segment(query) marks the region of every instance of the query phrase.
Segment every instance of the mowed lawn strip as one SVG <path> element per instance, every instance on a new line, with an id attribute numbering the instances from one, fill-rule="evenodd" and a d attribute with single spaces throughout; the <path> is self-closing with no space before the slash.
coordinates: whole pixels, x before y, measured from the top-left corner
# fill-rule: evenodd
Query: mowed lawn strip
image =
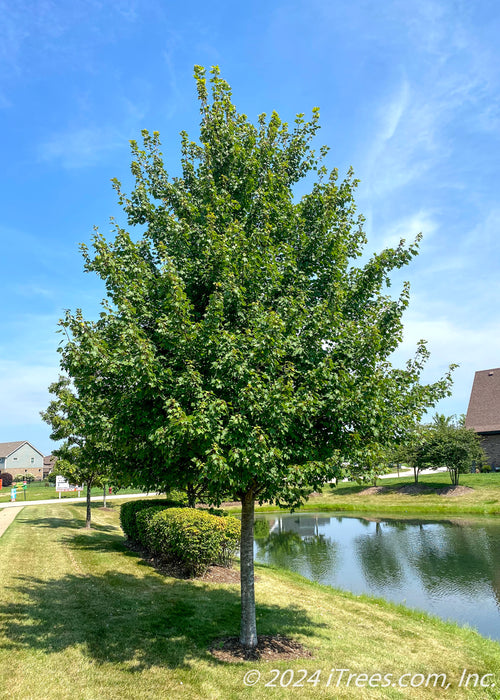
<path id="1" fill-rule="evenodd" d="M 170 578 L 157 572 L 137 554 L 127 549 L 118 522 L 118 506 L 107 510 L 93 507 L 94 531 L 83 531 L 84 507 L 79 505 L 25 507 L 0 540 L 0 580 L 2 595 L 0 614 L 0 698 L 35 699 L 154 698 L 158 697 L 215 698 L 267 697 L 356 698 L 498 698 L 497 689 L 457 688 L 463 669 L 479 674 L 494 673 L 500 685 L 500 645 L 473 632 L 379 600 L 343 593 L 312 583 L 290 573 L 257 566 L 258 633 L 262 634 L 280 633 L 295 638 L 312 651 L 314 657 L 289 661 L 228 664 L 211 657 L 208 648 L 213 639 L 239 633 L 239 586 Z M 362 688 L 342 683 L 337 687 L 325 687 L 332 668 L 349 668 L 351 673 L 392 673 L 395 681 L 403 673 L 447 673 L 451 688 Z M 284 670 L 293 669 L 295 683 L 303 674 L 321 670 L 317 685 L 303 681 L 303 687 L 280 688 L 264 688 L 264 683 L 273 679 L 272 669 Z M 257 667 L 263 679 L 253 687 L 243 687 L 244 672 Z"/>

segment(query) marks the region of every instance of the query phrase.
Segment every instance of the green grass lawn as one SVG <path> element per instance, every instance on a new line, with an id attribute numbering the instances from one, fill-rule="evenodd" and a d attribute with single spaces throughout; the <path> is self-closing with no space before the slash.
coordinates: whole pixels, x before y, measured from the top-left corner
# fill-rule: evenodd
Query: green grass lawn
<path id="1" fill-rule="evenodd" d="M 55 490 L 55 485 L 47 485 L 42 482 L 33 482 L 26 487 L 26 500 L 43 500 L 53 498 L 59 498 L 59 494 Z M 0 492 L 0 503 L 6 502 L 10 502 L 10 493 L 11 487 L 4 487 Z M 17 493 L 16 502 L 23 502 L 24 498 L 24 492 L 21 484 L 17 484 Z M 79 496 L 77 491 L 61 493 L 61 498 L 71 498 Z M 123 489 L 118 492 L 124 495 L 139 493 L 139 489 Z M 92 496 L 103 496 L 103 488 L 94 488 L 90 491 Z M 82 497 L 86 495 L 86 488 L 80 494 Z"/>
<path id="2" fill-rule="evenodd" d="M 410 513 L 454 515 L 469 514 L 495 515 L 500 514 L 500 473 L 466 474 L 460 476 L 460 485 L 472 488 L 471 492 L 457 496 L 443 496 L 435 493 L 441 489 L 452 485 L 447 472 L 421 476 L 419 482 L 427 492 L 416 495 L 404 495 L 398 492 L 398 487 L 414 483 L 413 476 L 378 480 L 378 485 L 386 489 L 385 493 L 369 495 L 360 493 L 370 485 L 359 486 L 350 482 L 341 482 L 337 487 L 325 486 L 322 494 L 311 497 L 303 509 L 308 510 L 321 510 L 363 512 L 374 512 L 382 514 L 401 514 Z"/>
<path id="3" fill-rule="evenodd" d="M 217 637 L 239 634 L 239 591 L 237 585 L 174 579 L 161 575 L 135 553 L 127 549 L 118 523 L 118 505 L 108 510 L 93 508 L 94 530 L 84 531 L 84 505 L 68 504 L 25 507 L 0 540 L 0 697 L 15 700 L 65 700 L 183 698 L 228 700 L 247 697 L 378 698 L 499 698 L 495 688 L 457 688 L 463 669 L 482 675 L 492 672 L 500 686 L 500 645 L 470 630 L 379 600 L 339 592 L 289 573 L 257 566 L 258 633 L 289 635 L 310 649 L 314 657 L 289 661 L 228 664 L 212 658 L 207 648 Z M 349 686 L 325 687 L 332 669 L 349 668 L 351 673 L 394 674 L 394 680 L 404 673 L 447 673 L 450 688 L 375 688 Z M 320 670 L 319 683 L 290 688 L 263 687 L 274 675 L 291 668 L 295 682 Z M 243 676 L 249 669 L 259 669 L 262 680 L 254 687 L 243 687 Z"/>

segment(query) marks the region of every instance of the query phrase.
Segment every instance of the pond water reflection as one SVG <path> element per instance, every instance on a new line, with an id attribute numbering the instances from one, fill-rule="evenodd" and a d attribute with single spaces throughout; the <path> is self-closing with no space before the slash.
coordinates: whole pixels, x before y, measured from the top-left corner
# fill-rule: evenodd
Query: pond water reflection
<path id="1" fill-rule="evenodd" d="M 255 560 L 290 569 L 318 582 L 359 593 L 372 594 L 472 626 L 484 635 L 500 640 L 500 520 L 490 519 L 470 521 L 454 520 L 404 520 L 317 514 L 282 514 L 271 513 L 256 515 L 255 538 Z"/>

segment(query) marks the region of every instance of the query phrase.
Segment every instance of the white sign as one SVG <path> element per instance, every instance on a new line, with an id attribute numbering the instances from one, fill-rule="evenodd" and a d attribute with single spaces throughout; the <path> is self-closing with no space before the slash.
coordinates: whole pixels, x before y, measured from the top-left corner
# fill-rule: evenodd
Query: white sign
<path id="1" fill-rule="evenodd" d="M 56 477 L 56 492 L 78 491 L 79 492 L 83 490 L 83 486 L 74 485 L 70 484 L 68 480 L 62 476 L 58 475 Z"/>
<path id="2" fill-rule="evenodd" d="M 57 475 L 56 478 L 56 491 L 66 491 L 73 490 L 73 487 L 70 487 L 68 480 L 66 480 L 63 476 Z"/>

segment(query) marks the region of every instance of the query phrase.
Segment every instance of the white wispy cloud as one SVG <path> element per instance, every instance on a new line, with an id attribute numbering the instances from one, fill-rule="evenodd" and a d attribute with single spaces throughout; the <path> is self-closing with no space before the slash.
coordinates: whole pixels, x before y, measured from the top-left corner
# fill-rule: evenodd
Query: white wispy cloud
<path id="1" fill-rule="evenodd" d="M 453 153 L 456 146 L 452 134 L 455 124 L 466 124 L 471 131 L 493 130 L 500 120 L 499 78 L 498 61 L 483 44 L 452 4 L 439 0 L 430 0 L 409 8 L 397 2 L 393 3 L 395 11 L 399 13 L 400 27 L 406 25 L 406 35 L 410 48 L 406 62 L 401 65 L 399 83 L 393 86 L 392 93 L 380 96 L 368 149 L 361 172 L 361 177 L 372 196 L 386 195 L 397 189 L 419 180 L 444 163 Z M 452 171 L 444 184 L 452 188 L 456 183 Z"/>
<path id="2" fill-rule="evenodd" d="M 127 138 L 113 128 L 102 126 L 79 128 L 73 130 L 69 129 L 52 135 L 39 146 L 38 153 L 40 160 L 48 162 L 56 162 L 66 168 L 77 168 L 91 166 L 101 161 L 103 157 L 117 149 L 127 147 Z"/>
<path id="3" fill-rule="evenodd" d="M 452 319 L 448 313 L 438 315 L 432 307 L 426 313 L 409 311 L 405 318 L 404 340 L 392 357 L 396 366 L 402 366 L 407 359 L 412 356 L 419 340 L 424 339 L 431 354 L 423 375 L 424 381 L 432 382 L 442 376 L 451 363 L 460 365 L 454 372 L 453 395 L 441 403 L 441 412 L 454 413 L 466 412 L 475 370 L 493 368 L 500 365 L 498 350 L 500 346 L 500 320 L 494 319 L 479 325 L 472 323 L 467 324 L 460 319 Z"/>
<path id="4" fill-rule="evenodd" d="M 50 400 L 48 385 L 57 379 L 59 372 L 58 366 L 30 364 L 14 360 L 0 360 L 0 424 L 5 435 L 5 429 L 19 424 L 30 425 L 37 425 L 41 424 L 40 411 L 46 408 Z"/>
<path id="5" fill-rule="evenodd" d="M 431 166 L 437 150 L 435 134 L 437 114 L 430 104 L 419 99 L 418 92 L 405 77 L 393 96 L 392 96 L 378 108 L 378 129 L 372 136 L 372 144 L 368 152 L 362 171 L 362 179 L 371 197 L 383 196 L 410 183 L 425 174 Z"/>
<path id="6" fill-rule="evenodd" d="M 418 211 L 393 221 L 389 226 L 387 230 L 382 233 L 381 247 L 383 248 L 396 246 L 402 238 L 410 243 L 420 233 L 424 234 L 426 245 L 438 227 L 438 223 L 434 217 L 432 211 L 421 209 Z"/>

